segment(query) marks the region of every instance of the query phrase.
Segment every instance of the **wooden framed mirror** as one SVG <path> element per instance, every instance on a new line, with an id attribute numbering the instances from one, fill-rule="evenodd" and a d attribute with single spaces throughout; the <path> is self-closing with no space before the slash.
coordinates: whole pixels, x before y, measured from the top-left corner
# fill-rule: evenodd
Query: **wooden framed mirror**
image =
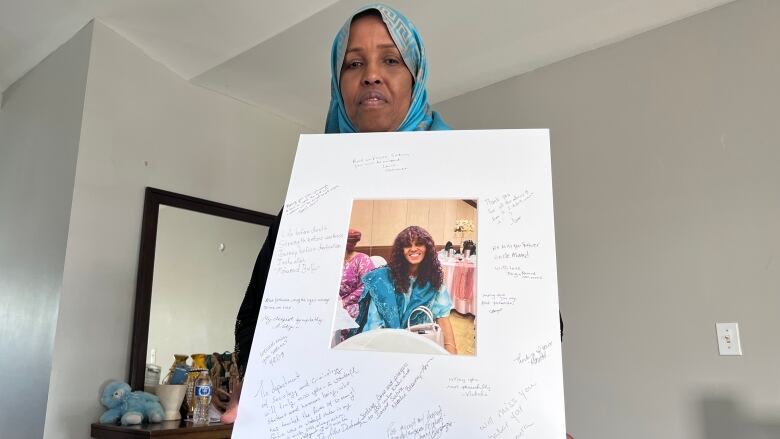
<path id="1" fill-rule="evenodd" d="M 254 263 L 269 228 L 275 219 L 273 215 L 149 187 L 146 187 L 139 256 L 131 349 L 129 383 L 134 390 L 143 390 L 145 370 L 151 350 L 162 349 L 155 362 L 165 371 L 173 359 L 171 349 L 180 349 L 174 353 L 189 354 L 196 352 L 209 353 L 233 349 L 232 341 L 225 347 L 227 337 L 232 340 L 235 317 L 249 281 Z M 213 335 L 220 339 L 199 345 L 195 344 Z M 199 346 L 198 350 L 187 346 Z"/>

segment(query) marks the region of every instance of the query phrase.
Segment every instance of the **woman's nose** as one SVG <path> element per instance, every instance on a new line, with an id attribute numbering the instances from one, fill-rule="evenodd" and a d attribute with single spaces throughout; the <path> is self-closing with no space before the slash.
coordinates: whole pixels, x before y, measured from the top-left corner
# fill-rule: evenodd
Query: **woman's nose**
<path id="1" fill-rule="evenodd" d="M 362 81 L 364 85 L 376 85 L 381 84 L 382 81 L 379 72 L 378 68 L 371 63 L 369 63 L 364 70 L 363 81 Z"/>

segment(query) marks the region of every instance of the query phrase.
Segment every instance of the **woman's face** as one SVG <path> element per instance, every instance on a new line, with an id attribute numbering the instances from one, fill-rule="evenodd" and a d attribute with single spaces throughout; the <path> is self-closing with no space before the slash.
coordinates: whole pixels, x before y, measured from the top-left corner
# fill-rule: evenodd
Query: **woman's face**
<path id="1" fill-rule="evenodd" d="M 379 17 L 370 15 L 361 17 L 352 22 L 340 79 L 340 89 L 346 112 L 352 123 L 359 132 L 379 132 L 394 131 L 401 125 L 410 107 L 413 79 L 410 71 L 406 66 L 385 25 Z"/>
<path id="2" fill-rule="evenodd" d="M 418 240 L 409 246 L 404 248 L 404 256 L 406 260 L 410 265 L 414 266 L 420 264 L 424 259 L 426 251 L 426 247 L 422 242 Z"/>

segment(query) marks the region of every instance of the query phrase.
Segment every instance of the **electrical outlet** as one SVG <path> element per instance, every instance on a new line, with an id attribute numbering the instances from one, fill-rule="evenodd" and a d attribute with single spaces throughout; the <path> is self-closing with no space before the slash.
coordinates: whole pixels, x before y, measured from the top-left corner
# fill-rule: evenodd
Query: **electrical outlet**
<path id="1" fill-rule="evenodd" d="M 734 322 L 735 323 L 716 323 L 716 331 L 720 356 L 741 356 L 742 354 L 741 345 L 739 336 L 738 323 Z"/>

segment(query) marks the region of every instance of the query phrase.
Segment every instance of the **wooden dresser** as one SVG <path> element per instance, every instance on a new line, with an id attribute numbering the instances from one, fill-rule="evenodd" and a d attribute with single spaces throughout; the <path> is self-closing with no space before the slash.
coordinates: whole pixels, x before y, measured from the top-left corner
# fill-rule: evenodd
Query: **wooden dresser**
<path id="1" fill-rule="evenodd" d="M 209 439 L 227 439 L 231 437 L 233 424 L 211 424 L 207 426 L 193 426 L 192 424 L 179 421 L 165 421 L 157 424 L 147 424 L 132 426 L 122 426 L 94 423 L 91 426 L 91 437 L 98 439 L 123 439 L 156 438 Z"/>

